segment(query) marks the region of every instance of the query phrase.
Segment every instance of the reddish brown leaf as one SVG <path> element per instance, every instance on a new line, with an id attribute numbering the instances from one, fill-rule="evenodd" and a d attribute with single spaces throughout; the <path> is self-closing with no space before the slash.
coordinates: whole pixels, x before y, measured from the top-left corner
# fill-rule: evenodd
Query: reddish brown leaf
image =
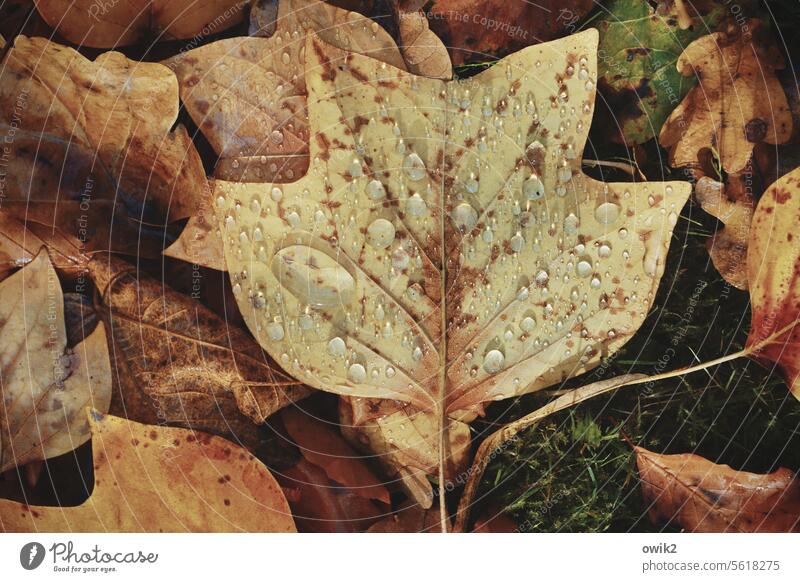
<path id="1" fill-rule="evenodd" d="M 770 474 L 757 474 L 734 470 L 726 465 L 717 465 L 695 454 L 660 455 L 639 447 L 635 448 L 642 489 L 650 517 L 655 523 L 672 522 L 679 524 L 683 529 L 694 532 L 781 532 L 800 531 L 800 484 L 790 470 L 781 468 Z"/>
<path id="2" fill-rule="evenodd" d="M 296 465 L 279 473 L 277 477 L 284 489 L 292 492 L 288 496 L 294 517 L 300 531 L 323 533 L 345 532 L 349 533 L 363 531 L 385 514 L 385 509 L 379 504 L 362 496 L 357 493 L 330 480 L 323 469 L 302 457 Z"/>
<path id="3" fill-rule="evenodd" d="M 473 528 L 473 533 L 516 533 L 520 532 L 520 528 L 518 524 L 500 508 L 495 505 L 490 505 L 477 520 Z"/>
<path id="4" fill-rule="evenodd" d="M 85 46 L 107 48 L 128 45 L 151 40 L 165 40 L 191 38 L 197 35 L 205 35 L 220 32 L 240 22 L 243 16 L 243 10 L 247 2 L 242 0 L 206 0 L 202 2 L 195 0 L 71 0 L 67 2 L 60 0 L 36 0 L 37 9 L 45 20 L 69 41 Z"/>
<path id="5" fill-rule="evenodd" d="M 495 57 L 500 57 L 530 45 L 548 41 L 576 31 L 579 22 L 596 4 L 591 0 L 538 0 L 534 2 L 522 2 L 503 0 L 435 0 L 428 11 L 430 26 L 448 48 L 454 65 L 491 60 Z"/>
<path id="6" fill-rule="evenodd" d="M 346 487 L 351 492 L 366 499 L 373 499 L 390 504 L 389 493 L 374 473 L 364 462 L 360 455 L 350 447 L 332 426 L 312 417 L 310 413 L 302 411 L 294 407 L 289 407 L 280 414 L 288 434 L 297 445 L 305 459 L 323 470 L 328 479 Z"/>
<path id="7" fill-rule="evenodd" d="M 800 214 L 800 169 L 796 169 L 772 184 L 762 196 L 753 217 L 747 258 L 748 276 L 752 309 L 751 327 L 746 347 L 753 352 L 749 355 L 765 366 L 777 365 L 795 397 L 800 398 L 800 330 L 797 325 L 800 318 L 800 236 L 796 228 Z"/>

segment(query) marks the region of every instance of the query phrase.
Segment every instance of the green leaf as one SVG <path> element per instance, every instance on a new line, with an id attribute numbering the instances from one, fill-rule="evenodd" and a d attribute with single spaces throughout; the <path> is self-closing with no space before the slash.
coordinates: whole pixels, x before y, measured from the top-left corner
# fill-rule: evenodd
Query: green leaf
<path id="1" fill-rule="evenodd" d="M 646 0 L 612 0 L 607 6 L 605 15 L 594 23 L 600 32 L 598 67 L 598 86 L 607 108 L 605 121 L 609 126 L 607 134 L 619 141 L 622 137 L 626 143 L 643 143 L 657 135 L 666 118 L 695 83 L 697 79 L 684 77 L 676 69 L 677 59 L 685 47 L 694 40 L 715 30 L 724 15 L 724 7 L 713 3 L 684 3 L 661 0 L 655 9 Z M 691 12 L 679 17 L 680 6 Z"/>

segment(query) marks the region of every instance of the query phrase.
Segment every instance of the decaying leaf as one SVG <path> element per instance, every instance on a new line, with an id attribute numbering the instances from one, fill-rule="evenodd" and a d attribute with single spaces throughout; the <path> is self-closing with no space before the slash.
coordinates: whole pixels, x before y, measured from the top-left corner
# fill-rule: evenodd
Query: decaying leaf
<path id="1" fill-rule="evenodd" d="M 706 176 L 699 178 L 695 188 L 695 196 L 702 209 L 721 221 L 725 226 L 714 234 L 707 242 L 707 247 L 715 267 L 726 281 L 739 289 L 747 289 L 747 247 L 755 204 L 750 188 L 744 187 L 748 177 L 752 178 L 752 169 L 749 173 L 728 175 L 725 184 Z"/>
<path id="2" fill-rule="evenodd" d="M 298 447 L 303 457 L 325 471 L 326 475 L 333 481 L 347 487 L 356 494 L 367 499 L 374 499 L 389 505 L 389 493 L 378 478 L 360 458 L 357 454 L 332 427 L 293 407 L 282 411 L 281 418 L 286 431 Z"/>
<path id="3" fill-rule="evenodd" d="M 661 0 L 656 4 L 643 0 L 613 0 L 604 6 L 604 14 L 592 24 L 598 27 L 600 35 L 598 71 L 598 88 L 603 97 L 601 121 L 604 136 L 615 141 L 631 144 L 641 144 L 658 135 L 663 124 L 675 106 L 696 82 L 695 77 L 685 77 L 674 67 L 683 49 L 697 38 L 715 30 L 725 13 L 725 7 L 714 2 L 688 2 Z"/>
<path id="4" fill-rule="evenodd" d="M 64 316 L 64 301 L 59 281 L 46 252 L 42 250 L 27 266 L 0 283 L 0 337 L 0 362 L 2 366 L 0 380 L 0 473 L 15 466 L 60 455 L 73 450 L 89 439 L 89 428 L 84 414 L 87 406 L 107 411 L 111 395 L 111 372 L 104 328 L 101 324 L 82 342 L 70 349 L 67 345 Z"/>
<path id="5" fill-rule="evenodd" d="M 751 326 L 747 341 L 747 348 L 761 347 L 751 357 L 765 365 L 779 367 L 794 397 L 800 399 L 800 330 L 797 326 L 800 315 L 800 245 L 800 235 L 797 231 L 797 225 L 800 214 L 800 168 L 783 177 L 769 187 L 759 201 L 753 217 L 747 256 L 748 278 L 752 311 Z"/>
<path id="6" fill-rule="evenodd" d="M 430 477 L 438 478 L 440 423 L 435 411 L 417 409 L 410 405 L 398 401 L 341 397 L 340 402 L 340 414 L 343 435 L 351 442 L 375 455 L 391 476 L 398 475 L 401 484 L 411 499 L 425 509 L 431 507 L 434 497 Z M 451 480 L 464 476 L 469 460 L 471 436 L 468 425 L 457 420 L 448 419 L 447 436 L 447 449 L 444 456 L 446 462 L 444 474 L 446 479 Z"/>
<path id="7" fill-rule="evenodd" d="M 381 518 L 387 511 L 385 507 L 350 490 L 331 480 L 322 468 L 301 457 L 295 465 L 276 474 L 284 489 L 299 531 L 315 533 L 350 533 L 363 532 Z"/>
<path id="8" fill-rule="evenodd" d="M 757 20 L 750 19 L 742 27 L 735 25 L 726 32 L 716 32 L 692 42 L 679 57 L 676 68 L 685 76 L 696 75 L 699 81 L 664 123 L 659 138 L 661 145 L 670 150 L 670 164 L 678 167 L 698 165 L 699 155 L 703 149 L 714 148 L 718 153 L 722 167 L 728 173 L 741 173 L 749 161 L 755 144 L 762 142 L 772 144 L 786 143 L 792 132 L 792 118 L 782 86 L 775 75 L 775 71 L 784 67 L 783 57 L 774 44 L 767 26 Z"/>
<path id="9" fill-rule="evenodd" d="M 217 177 L 248 182 L 291 181 L 303 175 L 308 168 L 308 128 L 303 54 L 306 32 L 315 31 L 330 44 L 366 54 L 398 67 L 405 67 L 403 58 L 390 35 L 376 23 L 358 14 L 315 0 L 284 0 L 280 2 L 276 33 L 268 39 L 255 37 L 225 39 L 181 54 L 165 62 L 176 74 L 180 84 L 181 97 L 189 114 L 221 158 L 214 172 Z"/>
<path id="10" fill-rule="evenodd" d="M 208 193 L 208 187 L 201 161 L 184 127 L 171 130 L 178 114 L 178 85 L 173 74 L 164 65 L 131 61 L 118 52 L 105 52 L 92 63 L 72 49 L 42 39 L 18 36 L 0 71 L 0 128 L 7 137 L 9 151 L 5 193 L 8 199 L 29 202 L 75 201 L 86 205 L 89 213 L 95 200 L 120 201 L 130 215 L 138 219 L 161 224 L 194 214 L 197 199 Z"/>
<path id="11" fill-rule="evenodd" d="M 287 494 L 299 530 L 309 532 L 357 532 L 364 531 L 386 514 L 390 503 L 389 492 L 360 456 L 345 442 L 338 432 L 321 420 L 314 419 L 309 412 L 288 408 L 281 412 L 281 419 L 288 434 L 298 447 L 302 456 L 292 467 L 280 471 L 278 478 Z"/>
<path id="12" fill-rule="evenodd" d="M 194 299 L 173 290 L 130 265 L 112 257 L 98 258 L 89 264 L 92 278 L 99 291 L 102 302 L 98 309 L 112 331 L 116 387 L 111 409 L 113 413 L 151 424 L 168 423 L 223 435 L 250 446 L 253 441 L 251 433 L 273 413 L 286 405 L 307 395 L 310 390 L 283 373 L 246 332 L 231 325 Z"/>
<path id="13" fill-rule="evenodd" d="M 415 74 L 430 78 L 451 79 L 453 75 L 452 66 L 449 55 L 445 46 L 436 34 L 430 30 L 427 17 L 423 10 L 426 0 L 391 0 L 401 43 L 400 48 L 409 71 Z"/>
<path id="14" fill-rule="evenodd" d="M 213 209 L 210 205 L 210 200 L 201 200 L 198 206 L 196 214 L 189 219 L 177 240 L 163 252 L 164 255 L 193 264 L 222 271 L 227 271 L 224 258 L 223 246 Z"/>
<path id="15" fill-rule="evenodd" d="M 642 490 L 651 520 L 657 523 L 673 522 L 690 532 L 800 532 L 800 485 L 792 471 L 782 467 L 769 474 L 757 474 L 734 470 L 726 465 L 718 465 L 695 454 L 661 455 L 635 446 L 636 455 Z"/>
<path id="16" fill-rule="evenodd" d="M 68 41 L 84 46 L 102 48 L 110 48 L 144 42 L 179 39 L 184 39 L 218 33 L 241 22 L 247 0 L 213 0 L 201 2 L 194 0 L 71 0 L 67 2 L 60 0 L 35 0 L 36 6 L 43 19 Z"/>
<path id="17" fill-rule="evenodd" d="M 684 182 L 605 184 L 581 174 L 580 160 L 593 109 L 597 32 L 589 31 L 555 42 L 529 47 L 467 81 L 449 83 L 417 77 L 310 37 L 306 51 L 312 168 L 302 180 L 285 185 L 214 182 L 215 209 L 223 232 L 226 259 L 241 313 L 259 342 L 288 372 L 312 387 L 349 396 L 396 399 L 466 421 L 481 412 L 485 403 L 545 387 L 591 368 L 626 342 L 646 317 L 663 271 L 671 232 L 691 188 Z"/>
<path id="18" fill-rule="evenodd" d="M 95 486 L 90 499 L 78 507 L 53 507 L 31 506 L 0 499 L 0 528 L 7 532 L 255 532 L 294 532 L 295 528 L 287 502 L 276 481 L 265 466 L 245 450 L 221 438 L 184 429 L 145 425 L 93 411 L 90 415 Z"/>
<path id="19" fill-rule="evenodd" d="M 592 0 L 538 0 L 534 2 L 519 2 L 503 0 L 434 0 L 427 11 L 431 28 L 449 49 L 454 66 L 472 62 L 481 62 L 509 54 L 526 46 L 551 40 L 576 31 L 581 19 L 596 5 Z"/>

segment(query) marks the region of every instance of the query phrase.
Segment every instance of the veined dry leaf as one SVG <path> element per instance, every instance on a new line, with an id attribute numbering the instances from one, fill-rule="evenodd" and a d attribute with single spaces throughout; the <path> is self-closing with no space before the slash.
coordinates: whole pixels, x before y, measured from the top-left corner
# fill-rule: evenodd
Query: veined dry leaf
<path id="1" fill-rule="evenodd" d="M 169 423 L 228 436 L 251 446 L 255 426 L 284 406 L 307 395 L 309 390 L 300 383 L 285 375 L 245 331 L 229 325 L 209 309 L 190 297 L 177 292 L 143 273 L 136 273 L 135 267 L 112 257 L 97 258 L 88 265 L 102 301 L 98 309 L 112 331 L 114 362 L 118 384 L 111 412 L 151 424 Z"/>
<path id="2" fill-rule="evenodd" d="M 527 48 L 467 81 L 447 83 L 415 76 L 311 38 L 306 50 L 312 168 L 302 180 L 284 185 L 214 182 L 215 209 L 223 232 L 226 259 L 241 312 L 258 341 L 290 373 L 312 387 L 349 396 L 396 399 L 466 420 L 481 412 L 485 403 L 542 388 L 589 369 L 626 342 L 645 319 L 663 271 L 671 233 L 691 188 L 684 182 L 605 184 L 581 174 L 580 161 L 594 103 L 597 32 L 589 31 L 558 41 Z"/>
<path id="3" fill-rule="evenodd" d="M 656 523 L 674 521 L 684 529 L 693 532 L 781 532 L 800 531 L 800 485 L 792 472 L 783 467 L 770 474 L 757 474 L 734 470 L 726 465 L 718 465 L 695 454 L 661 455 L 635 446 L 637 462 L 643 493 L 650 517 Z"/>
<path id="4" fill-rule="evenodd" d="M 315 31 L 330 44 L 364 53 L 398 67 L 404 67 L 404 61 L 391 36 L 376 23 L 365 17 L 316 0 L 282 0 L 279 5 L 277 31 L 269 39 L 254 37 L 226 39 L 197 48 L 167 60 L 165 64 L 174 70 L 181 86 L 181 97 L 188 112 L 220 157 L 215 173 L 217 177 L 248 182 L 291 181 L 303 175 L 308 168 L 308 127 L 303 54 L 306 32 Z"/>
<path id="5" fill-rule="evenodd" d="M 421 410 L 399 401 L 341 397 L 340 402 L 340 414 L 343 435 L 351 442 L 375 455 L 391 476 L 398 475 L 401 484 L 411 499 L 425 509 L 431 507 L 434 497 L 433 489 L 429 477 L 438 478 L 440 423 L 434 410 Z M 447 449 L 444 456 L 446 462 L 444 474 L 448 481 L 461 477 L 463 483 L 469 461 L 471 436 L 468 425 L 457 420 L 448 419 L 447 436 Z"/>
<path id="6" fill-rule="evenodd" d="M 800 315 L 800 289 L 798 282 L 800 259 L 800 235 L 797 231 L 798 218 L 800 214 L 800 169 L 796 169 L 771 185 L 761 197 L 752 220 L 747 258 L 748 277 L 752 312 L 751 327 L 747 341 L 747 349 L 768 341 L 763 347 L 749 356 L 766 366 L 776 365 L 781 371 L 791 391 L 800 400 L 800 330 L 797 325 Z"/>
<path id="7" fill-rule="evenodd" d="M 749 161 L 756 143 L 782 144 L 789 140 L 792 132 L 792 118 L 782 86 L 775 75 L 775 71 L 784 67 L 783 57 L 772 41 L 768 27 L 759 20 L 746 20 L 746 29 L 736 25 L 734 31 L 713 33 L 691 43 L 678 58 L 677 68 L 685 76 L 696 75 L 700 82 L 688 94 L 663 125 L 659 138 L 661 145 L 670 150 L 670 164 L 678 167 L 698 165 L 700 151 L 713 146 L 718 153 L 723 169 L 729 173 L 740 173 Z"/>
<path id="8" fill-rule="evenodd" d="M 746 187 L 746 181 L 752 181 L 752 168 L 748 174 L 729 174 L 725 184 L 706 176 L 701 177 L 697 182 L 695 189 L 695 196 L 702 209 L 723 222 L 725 226 L 714 234 L 707 242 L 707 247 L 715 267 L 725 280 L 737 288 L 744 290 L 748 288 L 747 275 L 747 247 L 751 223 L 755 206 L 751 189 Z"/>
<path id="9" fill-rule="evenodd" d="M 427 12 L 431 28 L 449 49 L 454 66 L 472 62 L 483 62 L 496 57 L 504 56 L 529 45 L 551 40 L 575 31 L 580 22 L 596 5 L 592 0 L 536 0 L 536 2 L 499 0 L 434 0 Z"/>
<path id="10" fill-rule="evenodd" d="M 74 201 L 87 204 L 89 215 L 94 200 L 121 201 L 130 215 L 138 219 L 157 223 L 186 217 L 194 213 L 197 199 L 209 190 L 200 159 L 184 127 L 171 130 L 178 114 L 178 85 L 173 74 L 161 64 L 134 62 L 115 52 L 102 53 L 93 63 L 74 50 L 42 39 L 21 37 L 16 38 L 0 72 L 0 129 L 11 138 L 5 193 L 9 200 L 36 201 Z"/>
<path id="11" fill-rule="evenodd" d="M 0 528 L 7 532 L 238 532 L 295 532 L 295 527 L 285 498 L 274 478 L 263 464 L 245 450 L 221 438 L 184 429 L 145 425 L 92 411 L 90 415 L 95 486 L 91 496 L 84 504 L 76 507 L 35 507 L 0 499 Z"/>
<path id="12" fill-rule="evenodd" d="M 397 23 L 398 31 L 401 42 L 400 49 L 409 71 L 415 74 L 430 78 L 451 79 L 453 75 L 452 65 L 446 47 L 435 33 L 430 30 L 427 16 L 422 9 L 428 0 L 392 0 L 392 5 Z"/>
<path id="13" fill-rule="evenodd" d="M 66 2 L 60 0 L 35 0 L 36 6 L 43 19 L 69 41 L 79 45 L 100 48 L 110 48 L 138 43 L 163 40 L 184 39 L 218 33 L 242 21 L 244 8 L 248 4 L 248 0 L 213 0 L 201 2 L 194 0 L 72 0 Z"/>
<path id="14" fill-rule="evenodd" d="M 298 447 L 302 456 L 311 463 L 322 469 L 329 479 L 347 488 L 357 495 L 366 499 L 374 499 L 390 505 L 389 493 L 373 472 L 335 430 L 321 421 L 315 419 L 308 413 L 293 407 L 282 410 L 281 419 L 288 434 Z"/>
<path id="15" fill-rule="evenodd" d="M 64 318 L 64 302 L 59 281 L 46 252 L 42 249 L 27 266 L 0 283 L 0 337 L 0 374 L 0 472 L 34 461 L 50 458 L 72 451 L 89 439 L 89 427 L 84 413 L 87 406 L 107 411 L 111 395 L 111 372 L 105 332 L 102 325 L 72 349 L 68 349 Z"/>

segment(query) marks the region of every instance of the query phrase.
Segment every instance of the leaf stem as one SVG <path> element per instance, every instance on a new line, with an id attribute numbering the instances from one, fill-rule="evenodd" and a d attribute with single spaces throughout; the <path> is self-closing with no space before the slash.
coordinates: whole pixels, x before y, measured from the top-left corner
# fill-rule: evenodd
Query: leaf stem
<path id="1" fill-rule="evenodd" d="M 613 161 L 608 161 L 589 159 L 583 159 L 582 164 L 592 167 L 602 166 L 615 168 L 623 171 L 634 177 L 638 176 L 643 181 L 647 181 L 647 179 L 636 164 L 627 162 Z"/>

